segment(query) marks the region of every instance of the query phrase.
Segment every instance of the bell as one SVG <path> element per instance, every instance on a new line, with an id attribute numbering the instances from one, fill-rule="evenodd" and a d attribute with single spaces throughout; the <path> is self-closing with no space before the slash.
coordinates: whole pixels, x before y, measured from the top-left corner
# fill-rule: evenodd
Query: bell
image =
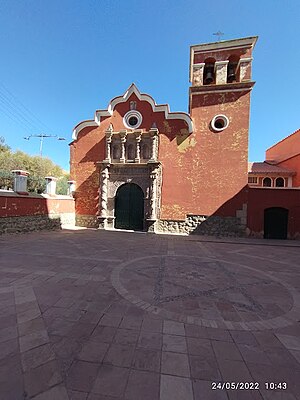
<path id="1" fill-rule="evenodd" d="M 207 85 L 208 85 L 214 82 L 213 68 L 207 68 L 207 69 L 204 80 L 204 84 Z"/>
<path id="2" fill-rule="evenodd" d="M 236 82 L 235 67 L 233 65 L 229 65 L 227 78 L 227 82 L 229 83 Z"/>

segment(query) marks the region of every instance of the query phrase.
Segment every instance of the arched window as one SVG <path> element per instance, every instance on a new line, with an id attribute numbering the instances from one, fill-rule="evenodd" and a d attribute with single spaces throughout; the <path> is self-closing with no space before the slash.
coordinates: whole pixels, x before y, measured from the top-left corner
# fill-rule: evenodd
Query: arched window
<path id="1" fill-rule="evenodd" d="M 120 145 L 119 144 L 115 144 L 114 146 L 113 144 L 112 153 L 112 158 L 115 159 L 120 159 L 121 153 Z"/>
<path id="2" fill-rule="evenodd" d="M 282 177 L 278 177 L 277 179 L 276 177 L 275 186 L 278 187 L 283 187 L 285 186 L 285 182 L 283 178 Z"/>
<path id="3" fill-rule="evenodd" d="M 272 182 L 271 178 L 267 177 L 263 179 L 263 186 L 266 187 L 270 187 L 272 186 Z"/>
<path id="4" fill-rule="evenodd" d="M 209 58 L 204 61 L 205 63 L 203 78 L 203 84 L 205 85 L 209 85 L 215 83 L 215 73 L 214 69 L 215 65 L 215 59 L 211 58 Z"/>
<path id="5" fill-rule="evenodd" d="M 135 158 L 135 148 L 133 144 L 129 144 L 127 148 L 127 159 L 130 160 L 134 160 Z"/>

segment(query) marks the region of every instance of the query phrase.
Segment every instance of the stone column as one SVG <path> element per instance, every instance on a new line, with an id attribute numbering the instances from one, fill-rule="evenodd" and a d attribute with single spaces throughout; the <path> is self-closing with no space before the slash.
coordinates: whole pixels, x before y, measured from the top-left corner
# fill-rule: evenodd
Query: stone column
<path id="1" fill-rule="evenodd" d="M 156 205 L 157 199 L 157 186 L 158 168 L 156 167 L 151 171 L 150 176 L 150 220 L 155 221 L 157 218 L 157 209 Z"/>
<path id="2" fill-rule="evenodd" d="M 100 209 L 100 218 L 106 219 L 107 215 L 107 210 L 108 190 L 108 177 L 109 179 L 108 165 L 104 165 L 102 170 L 101 173 L 101 190 Z"/>
<path id="3" fill-rule="evenodd" d="M 27 180 L 29 173 L 29 172 L 21 170 L 13 170 L 11 171 L 14 176 L 14 186 L 13 184 L 14 190 L 15 192 L 24 193 L 28 193 L 27 190 Z"/>
<path id="4" fill-rule="evenodd" d="M 125 163 L 125 146 L 127 133 L 126 130 L 124 131 L 120 131 L 121 145 L 121 154 L 120 161 L 121 163 Z"/>
<path id="5" fill-rule="evenodd" d="M 107 129 L 105 133 L 106 135 L 106 157 L 105 162 L 106 160 L 109 164 L 111 161 L 111 143 L 112 141 L 113 127 L 111 123 L 108 129 Z"/>
<path id="6" fill-rule="evenodd" d="M 142 136 L 141 132 L 137 131 L 136 133 L 135 131 L 136 147 L 136 156 L 135 161 L 136 163 L 140 163 L 140 150 L 141 134 Z"/>
<path id="7" fill-rule="evenodd" d="M 70 180 L 66 183 L 68 183 L 68 190 L 67 194 L 70 196 L 73 196 L 76 188 L 76 181 L 72 180 Z"/>
<path id="8" fill-rule="evenodd" d="M 51 195 L 55 195 L 56 193 L 56 188 L 57 178 L 55 177 L 47 176 L 49 177 L 45 177 L 46 183 L 46 189 L 45 193 Z"/>
<path id="9" fill-rule="evenodd" d="M 151 157 L 149 161 L 152 162 L 156 162 L 158 158 L 158 129 L 156 128 L 151 128 L 149 131 L 152 140 L 151 153 Z"/>
<path id="10" fill-rule="evenodd" d="M 205 63 L 203 63 L 193 64 L 192 86 L 202 86 L 203 84 L 203 75 L 204 71 Z"/>
<path id="11" fill-rule="evenodd" d="M 226 84 L 227 82 L 227 67 L 229 62 L 228 60 L 226 61 L 216 61 L 215 64 L 215 70 L 216 80 L 216 84 Z"/>
<path id="12" fill-rule="evenodd" d="M 240 71 L 240 75 L 239 80 L 241 82 L 246 81 L 250 81 L 251 79 L 251 67 L 252 57 L 248 57 L 250 58 L 241 58 L 238 64 L 238 67 Z"/>

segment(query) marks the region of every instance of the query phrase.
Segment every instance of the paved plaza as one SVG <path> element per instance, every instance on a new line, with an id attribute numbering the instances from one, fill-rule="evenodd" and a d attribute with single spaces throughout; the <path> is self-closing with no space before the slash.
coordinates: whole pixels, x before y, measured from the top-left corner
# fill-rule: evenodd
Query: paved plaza
<path id="1" fill-rule="evenodd" d="M 5 235 L 0 238 L 0 400 L 248 400 L 300 400 L 300 243 L 296 241 L 230 240 L 207 238 L 90 230 L 63 230 L 58 232 L 37 232 L 24 235 Z"/>

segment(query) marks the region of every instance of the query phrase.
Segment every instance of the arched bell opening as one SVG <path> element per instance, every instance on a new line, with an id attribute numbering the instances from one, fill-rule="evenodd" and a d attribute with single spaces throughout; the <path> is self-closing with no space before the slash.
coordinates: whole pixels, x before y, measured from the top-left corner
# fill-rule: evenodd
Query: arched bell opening
<path id="1" fill-rule="evenodd" d="M 206 85 L 210 85 L 215 83 L 215 61 L 217 61 L 213 58 L 208 58 L 203 62 L 205 63 L 203 75 L 203 84 Z"/>
<path id="2" fill-rule="evenodd" d="M 239 82 L 239 75 L 238 70 L 239 60 L 239 56 L 235 55 L 231 55 L 228 60 L 227 73 L 227 83 L 230 83 Z"/>

